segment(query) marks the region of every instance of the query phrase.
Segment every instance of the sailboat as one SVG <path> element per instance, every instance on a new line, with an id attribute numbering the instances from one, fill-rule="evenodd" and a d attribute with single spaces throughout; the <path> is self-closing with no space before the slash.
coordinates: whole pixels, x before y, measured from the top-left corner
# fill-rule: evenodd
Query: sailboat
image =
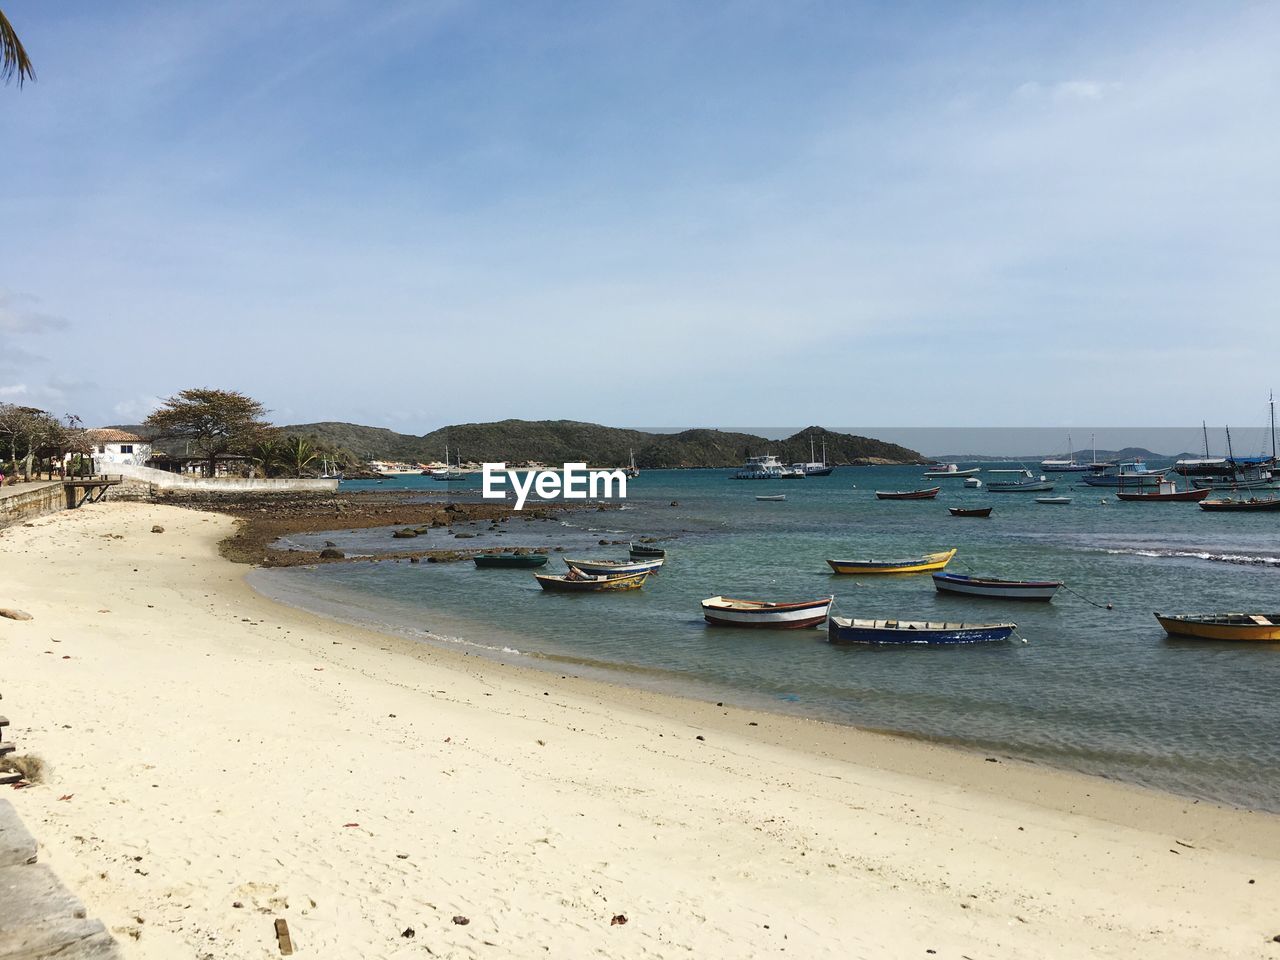
<path id="1" fill-rule="evenodd" d="M 630 462 L 628 467 L 624 469 L 624 475 L 629 478 L 635 478 L 639 476 L 640 472 L 635 462 L 634 451 L 630 449 Z"/>
<path id="2" fill-rule="evenodd" d="M 345 475 L 340 471 L 336 470 L 336 464 L 332 465 L 333 469 L 331 469 L 331 465 L 326 455 L 323 459 L 323 471 L 321 475 L 321 479 L 332 479 L 343 480 Z"/>
<path id="3" fill-rule="evenodd" d="M 827 464 L 826 441 L 822 442 L 822 461 L 815 460 L 814 440 L 810 436 L 810 461 L 806 463 L 797 463 L 792 465 L 793 470 L 801 470 L 806 477 L 819 476 L 827 476 L 832 473 L 833 467 Z"/>
<path id="4" fill-rule="evenodd" d="M 459 453 L 456 468 L 450 465 L 449 454 L 449 449 L 446 444 L 445 468 L 432 470 L 430 476 L 435 480 L 446 482 L 464 480 L 466 475 L 461 468 L 461 458 Z"/>
<path id="5" fill-rule="evenodd" d="M 1253 473 L 1246 472 L 1246 483 L 1233 486 L 1232 490 L 1246 489 L 1267 488 L 1271 490 L 1271 497 L 1264 498 L 1254 497 L 1244 498 L 1230 496 L 1201 500 L 1200 508 L 1209 511 L 1271 511 L 1280 510 L 1280 500 L 1275 493 L 1271 481 L 1271 465 L 1275 464 L 1276 450 L 1274 402 L 1273 395 L 1269 402 L 1271 410 L 1272 456 L 1265 470 L 1259 470 L 1266 475 L 1266 482 L 1253 483 Z M 1242 472 L 1233 453 L 1229 428 L 1225 428 L 1229 461 L 1235 468 L 1232 479 L 1240 476 Z M 1205 481 L 1192 481 L 1198 486 L 1202 487 Z"/>
<path id="6" fill-rule="evenodd" d="M 1092 465 L 1078 462 L 1075 458 L 1071 435 L 1068 434 L 1067 454 L 1065 459 L 1046 459 L 1041 462 L 1041 467 L 1046 473 L 1087 472 L 1093 469 Z"/>

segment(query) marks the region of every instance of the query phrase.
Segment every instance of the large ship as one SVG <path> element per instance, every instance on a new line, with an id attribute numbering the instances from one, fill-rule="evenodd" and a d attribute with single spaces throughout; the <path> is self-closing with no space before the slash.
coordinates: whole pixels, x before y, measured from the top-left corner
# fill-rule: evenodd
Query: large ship
<path id="1" fill-rule="evenodd" d="M 791 469 L 782 464 L 776 456 L 769 455 L 754 457 L 749 457 L 731 478 L 742 480 L 758 480 L 785 479 L 792 473 Z"/>

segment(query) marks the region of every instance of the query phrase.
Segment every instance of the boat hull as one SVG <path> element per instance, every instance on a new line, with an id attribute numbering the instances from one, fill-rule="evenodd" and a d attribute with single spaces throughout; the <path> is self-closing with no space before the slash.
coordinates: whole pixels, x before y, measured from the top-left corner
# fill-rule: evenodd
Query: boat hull
<path id="1" fill-rule="evenodd" d="M 1130 502 L 1198 502 L 1208 497 L 1212 491 L 1207 489 L 1202 489 L 1178 491 L 1173 493 L 1134 493 L 1118 492 L 1116 495 L 1119 500 Z"/>
<path id="2" fill-rule="evenodd" d="M 1189 637 L 1198 639 L 1248 641 L 1280 641 L 1280 614 L 1221 614 L 1168 616 L 1155 613 L 1156 619 L 1170 636 Z M 1259 623 L 1254 618 L 1269 622 Z"/>
<path id="3" fill-rule="evenodd" d="M 988 492 L 993 493 L 1048 492 L 1054 490 L 1054 482 L 1046 480 L 1033 480 L 1031 481 L 989 481 L 987 485 Z"/>
<path id="4" fill-rule="evenodd" d="M 981 471 L 981 467 L 976 467 L 961 470 L 959 469 L 952 471 L 930 471 L 926 472 L 922 475 L 924 479 L 938 479 L 965 478 L 976 475 Z"/>
<path id="5" fill-rule="evenodd" d="M 956 548 L 946 552 L 928 555 L 917 559 L 884 561 L 868 560 L 826 560 L 834 573 L 844 575 L 910 574 L 944 569 L 956 553 Z"/>
<path id="6" fill-rule="evenodd" d="M 1199 504 L 1200 508 L 1207 511 L 1280 511 L 1280 497 L 1275 498 L 1263 499 L 1254 498 L 1243 500 L 1238 499 L 1202 500 Z"/>
<path id="7" fill-rule="evenodd" d="M 875 496 L 881 500 L 923 500 L 935 498 L 941 490 L 940 486 L 928 489 L 912 491 L 875 491 Z"/>
<path id="8" fill-rule="evenodd" d="M 950 507 L 949 512 L 952 516 L 961 517 L 975 517 L 984 518 L 989 517 L 993 509 L 992 507 L 976 508 L 964 508 Z"/>
<path id="9" fill-rule="evenodd" d="M 649 558 L 625 563 L 569 559 L 565 557 L 564 561 L 567 566 L 593 576 L 618 576 L 657 572 L 664 562 L 664 558 Z"/>
<path id="10" fill-rule="evenodd" d="M 937 573 L 932 576 L 936 591 L 952 594 L 994 599 L 1047 602 L 1051 600 L 1063 583 L 1056 581 L 1015 581 L 951 574 Z"/>
<path id="11" fill-rule="evenodd" d="M 632 590 L 642 587 L 650 573 L 645 573 L 591 580 L 570 580 L 565 576 L 533 574 L 543 590 L 553 592 L 606 592 Z"/>
<path id="12" fill-rule="evenodd" d="M 527 554 L 521 555 L 499 554 L 482 555 L 472 557 L 476 568 L 512 568 L 525 569 L 541 567 L 548 563 L 549 557 L 545 554 Z"/>
<path id="13" fill-rule="evenodd" d="M 916 621 L 881 620 L 866 620 L 832 617 L 828 621 L 828 641 L 833 644 L 908 645 L 958 645 L 1006 641 L 1016 627 L 1013 623 L 977 624 Z"/>
<path id="14" fill-rule="evenodd" d="M 735 600 L 723 597 L 714 597 L 702 602 L 703 617 L 709 625 L 740 628 L 767 629 L 802 629 L 819 625 L 827 619 L 833 600 L 833 596 L 818 600 L 789 603 L 774 603 L 755 601 Z"/>
<path id="15" fill-rule="evenodd" d="M 667 556 L 664 548 L 653 547 L 644 545 L 639 545 L 631 544 L 629 548 L 630 559 L 634 561 L 641 560 L 664 558 Z"/>

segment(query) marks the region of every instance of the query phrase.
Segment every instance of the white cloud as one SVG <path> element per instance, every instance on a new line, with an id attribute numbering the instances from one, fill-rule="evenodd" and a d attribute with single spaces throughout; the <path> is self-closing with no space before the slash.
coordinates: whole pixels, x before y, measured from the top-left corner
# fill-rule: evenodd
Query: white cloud
<path id="1" fill-rule="evenodd" d="M 26 384 L 13 384 L 11 385 L 0 385 L 0 397 L 4 397 L 9 398 L 25 396 L 28 392 L 28 388 Z"/>
<path id="2" fill-rule="evenodd" d="M 0 333 L 11 334 L 39 334 L 66 329 L 69 325 L 68 321 L 64 318 L 35 309 L 33 305 L 38 302 L 35 298 L 8 293 L 0 292 Z"/>
<path id="3" fill-rule="evenodd" d="M 163 406 L 164 401 L 159 397 L 145 395 L 120 401 L 112 407 L 112 411 L 121 422 L 137 423 L 143 421 L 151 413 Z"/>

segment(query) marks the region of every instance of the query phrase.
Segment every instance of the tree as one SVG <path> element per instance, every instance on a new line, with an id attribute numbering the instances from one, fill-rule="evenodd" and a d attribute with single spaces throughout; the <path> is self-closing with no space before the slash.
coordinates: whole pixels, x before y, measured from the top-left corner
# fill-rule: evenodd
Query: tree
<path id="1" fill-rule="evenodd" d="M 247 453 L 256 441 L 272 428 L 262 419 L 267 411 L 261 403 L 239 392 L 204 388 L 191 388 L 167 399 L 162 407 L 150 415 L 144 423 L 158 438 L 186 441 L 205 458 L 207 476 L 216 475 L 217 456 L 229 453 Z"/>
<path id="2" fill-rule="evenodd" d="M 268 434 L 262 436 L 254 442 L 249 452 L 250 460 L 261 469 L 264 477 L 270 477 L 274 469 L 283 462 L 282 450 L 281 445 L 274 435 Z"/>
<path id="3" fill-rule="evenodd" d="M 282 449 L 282 462 L 294 471 L 296 477 L 301 478 L 304 470 L 317 458 L 318 454 L 310 441 L 304 437 L 296 436 L 291 436 L 284 443 Z"/>
<path id="4" fill-rule="evenodd" d="M 34 460 L 39 456 L 58 455 L 66 448 L 69 429 L 53 415 L 37 408 L 0 403 L 0 438 L 7 449 L 12 471 L 16 472 L 19 459 L 23 464 L 24 479 L 30 480 Z"/>
<path id="5" fill-rule="evenodd" d="M 26 79 L 35 80 L 34 68 L 16 32 L 4 13 L 0 9 L 0 77 L 7 85 L 16 75 L 18 88 L 21 88 Z"/>

